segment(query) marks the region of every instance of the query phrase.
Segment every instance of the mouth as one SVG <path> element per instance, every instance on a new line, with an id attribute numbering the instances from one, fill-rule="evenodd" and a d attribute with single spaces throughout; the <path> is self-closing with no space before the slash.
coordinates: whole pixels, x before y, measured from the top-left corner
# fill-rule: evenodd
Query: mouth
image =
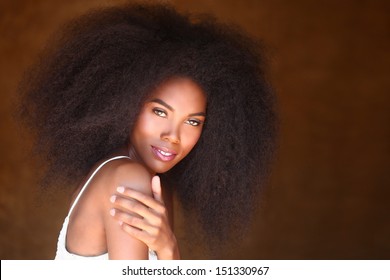
<path id="1" fill-rule="evenodd" d="M 174 151 L 170 150 L 166 148 L 161 148 L 153 146 L 152 147 L 152 151 L 155 157 L 159 160 L 166 162 L 173 160 L 176 156 L 178 154 Z"/>

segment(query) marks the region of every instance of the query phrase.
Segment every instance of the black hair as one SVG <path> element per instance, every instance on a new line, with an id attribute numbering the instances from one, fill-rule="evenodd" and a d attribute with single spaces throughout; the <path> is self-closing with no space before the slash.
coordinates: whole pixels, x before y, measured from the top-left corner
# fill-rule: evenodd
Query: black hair
<path id="1" fill-rule="evenodd" d="M 172 6 L 157 4 L 128 4 L 95 10 L 71 22 L 55 38 L 21 83 L 20 115 L 36 137 L 34 149 L 47 165 L 43 182 L 45 187 L 57 185 L 74 187 L 96 162 L 107 156 L 115 149 L 127 143 L 131 129 L 144 99 L 155 87 L 171 77 L 188 77 L 198 84 L 207 95 L 207 118 L 201 138 L 191 153 L 177 165 L 163 176 L 164 182 L 175 187 L 179 201 L 185 210 L 195 214 L 208 240 L 225 241 L 248 228 L 251 216 L 258 203 L 258 195 L 269 174 L 269 168 L 275 148 L 276 125 L 275 96 L 266 78 L 263 45 L 252 39 L 236 26 L 219 23 L 210 15 L 179 14 Z"/>

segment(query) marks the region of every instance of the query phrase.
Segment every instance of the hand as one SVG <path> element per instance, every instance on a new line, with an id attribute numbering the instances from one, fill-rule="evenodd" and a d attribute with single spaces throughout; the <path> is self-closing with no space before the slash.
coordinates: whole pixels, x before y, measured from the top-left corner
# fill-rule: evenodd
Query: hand
<path id="1" fill-rule="evenodd" d="M 144 194 L 127 187 L 117 187 L 118 194 L 111 197 L 111 202 L 114 202 L 114 207 L 110 212 L 120 223 L 124 231 L 125 231 L 133 237 L 145 243 L 150 249 L 155 251 L 159 259 L 179 259 L 180 255 L 177 244 L 177 240 L 170 227 L 166 208 L 162 196 L 160 179 L 157 175 L 152 178 L 152 187 L 153 197 Z"/>

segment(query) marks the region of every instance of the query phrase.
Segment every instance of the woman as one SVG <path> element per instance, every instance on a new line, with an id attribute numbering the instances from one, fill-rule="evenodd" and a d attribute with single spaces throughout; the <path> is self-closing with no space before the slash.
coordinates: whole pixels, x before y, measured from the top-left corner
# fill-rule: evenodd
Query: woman
<path id="1" fill-rule="evenodd" d="M 213 18 L 179 14 L 170 6 L 137 4 L 103 9 L 90 13 L 71 23 L 57 40 L 55 45 L 45 51 L 42 61 L 31 71 L 22 84 L 21 115 L 37 136 L 35 150 L 47 164 L 43 183 L 45 187 L 57 185 L 76 188 L 75 197 L 59 239 L 59 245 L 75 256 L 97 256 L 136 259 L 148 257 L 148 249 L 155 252 L 159 259 L 179 258 L 176 240 L 168 223 L 173 210 L 168 202 L 164 205 L 162 196 L 169 197 L 175 190 L 183 210 L 195 215 L 210 245 L 218 247 L 233 236 L 244 233 L 250 224 L 250 217 L 256 207 L 256 197 L 266 177 L 274 146 L 275 132 L 275 116 L 273 108 L 273 94 L 266 80 L 258 44 L 251 40 L 236 28 L 216 23 Z M 159 182 L 149 183 L 156 173 L 161 177 L 163 190 L 160 195 Z M 111 201 L 117 202 L 116 210 L 112 209 Z M 114 214 L 121 222 L 111 218 Z M 119 186 L 119 193 L 112 197 Z"/>

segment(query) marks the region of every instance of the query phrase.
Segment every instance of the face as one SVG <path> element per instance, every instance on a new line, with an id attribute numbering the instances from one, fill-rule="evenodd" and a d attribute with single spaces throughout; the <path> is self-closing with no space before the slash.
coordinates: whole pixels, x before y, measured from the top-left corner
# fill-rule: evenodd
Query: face
<path id="1" fill-rule="evenodd" d="M 130 138 L 130 144 L 129 149 L 131 157 L 135 158 L 151 171 L 151 173 L 164 173 L 173 167 L 189 153 L 200 138 L 206 114 L 206 99 L 205 95 L 199 86 L 191 80 L 186 78 L 175 78 L 164 83 L 156 89 L 146 101 L 134 126 Z"/>

